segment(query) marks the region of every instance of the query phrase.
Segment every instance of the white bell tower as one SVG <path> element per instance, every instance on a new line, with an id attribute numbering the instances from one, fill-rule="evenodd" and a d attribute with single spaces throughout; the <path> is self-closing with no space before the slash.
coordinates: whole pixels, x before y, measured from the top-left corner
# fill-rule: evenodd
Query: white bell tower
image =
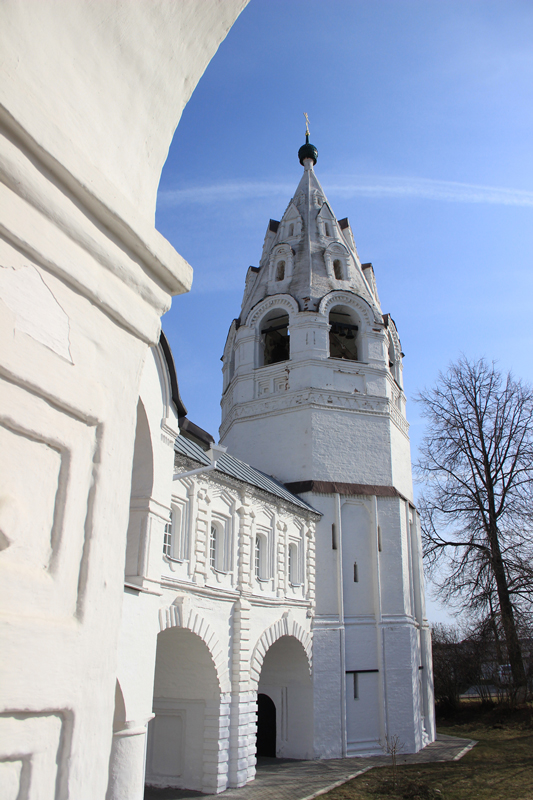
<path id="1" fill-rule="evenodd" d="M 410 452 L 402 378 L 402 351 L 393 318 L 382 313 L 371 263 L 361 265 L 348 219 L 337 220 L 313 169 L 319 153 L 307 138 L 298 155 L 305 172 L 280 222 L 269 220 L 259 267 L 248 270 L 240 317 L 232 322 L 224 353 L 221 440 L 229 452 L 283 482 L 324 515 L 317 529 L 316 615 L 313 625 L 314 734 L 316 758 L 379 752 L 386 737 L 398 734 L 407 752 L 414 752 L 435 738 L 429 630 L 425 616 L 419 520 L 413 501 Z"/>

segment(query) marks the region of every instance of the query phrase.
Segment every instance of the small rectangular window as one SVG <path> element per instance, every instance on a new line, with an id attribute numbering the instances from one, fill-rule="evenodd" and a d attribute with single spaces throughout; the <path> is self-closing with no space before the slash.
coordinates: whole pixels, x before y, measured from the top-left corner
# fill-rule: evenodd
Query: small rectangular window
<path id="1" fill-rule="evenodd" d="M 172 557 L 172 522 L 170 521 L 165 524 L 164 532 L 163 549 L 163 554 L 168 557 Z"/>
<path id="2" fill-rule="evenodd" d="M 219 541 L 218 543 L 219 536 L 219 532 L 216 526 L 212 524 L 211 528 L 210 539 L 210 547 L 209 551 L 210 557 L 210 565 L 212 569 L 218 569 Z"/>

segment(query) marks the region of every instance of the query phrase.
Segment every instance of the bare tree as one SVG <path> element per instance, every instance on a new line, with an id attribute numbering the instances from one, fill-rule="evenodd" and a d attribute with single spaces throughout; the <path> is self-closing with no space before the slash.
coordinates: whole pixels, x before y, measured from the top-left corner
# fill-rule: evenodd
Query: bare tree
<path id="1" fill-rule="evenodd" d="M 438 569 L 446 568 L 437 582 L 443 598 L 475 613 L 480 618 L 496 620 L 503 633 L 503 641 L 515 686 L 523 687 L 526 679 L 517 625 L 521 612 L 530 609 L 533 589 L 533 390 L 509 374 L 505 376 L 483 359 L 471 363 L 464 357 L 442 374 L 434 388 L 423 392 L 417 398 L 429 423 L 417 466 L 419 474 L 425 481 L 426 489 L 420 504 L 425 554 L 431 575 L 436 577 Z"/>
<path id="2" fill-rule="evenodd" d="M 441 711 L 455 712 L 459 708 L 461 694 L 470 687 L 480 683 L 481 662 L 480 649 L 475 642 L 457 626 L 448 625 L 437 623 L 432 628 L 433 669 L 435 698 L 437 705 Z"/>

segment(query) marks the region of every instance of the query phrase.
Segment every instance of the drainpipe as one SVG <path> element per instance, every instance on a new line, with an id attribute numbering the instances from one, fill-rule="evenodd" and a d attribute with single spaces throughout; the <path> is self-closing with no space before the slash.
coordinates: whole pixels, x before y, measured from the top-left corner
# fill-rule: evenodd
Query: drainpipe
<path id="1" fill-rule="evenodd" d="M 338 607 L 340 640 L 339 644 L 340 648 L 341 676 L 341 725 L 342 747 L 342 757 L 346 757 L 347 753 L 346 708 L 346 673 L 344 611 L 343 588 L 342 551 L 342 535 L 341 512 L 341 506 L 340 493 L 335 493 L 335 522 L 337 534 L 337 575 Z"/>
<path id="2" fill-rule="evenodd" d="M 207 456 L 211 459 L 211 464 L 207 465 L 185 472 L 177 473 L 173 475 L 173 481 L 187 477 L 206 473 L 214 470 L 220 457 L 227 451 L 226 447 L 219 445 L 213 443 L 211 447 L 207 452 Z"/>

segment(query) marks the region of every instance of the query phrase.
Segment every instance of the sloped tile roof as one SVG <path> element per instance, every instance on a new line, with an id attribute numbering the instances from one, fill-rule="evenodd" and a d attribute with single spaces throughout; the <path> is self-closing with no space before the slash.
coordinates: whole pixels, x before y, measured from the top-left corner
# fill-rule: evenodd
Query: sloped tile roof
<path id="1" fill-rule="evenodd" d="M 299 497 L 290 492 L 284 485 L 273 478 L 243 462 L 228 453 L 224 453 L 218 460 L 215 471 L 256 487 L 303 509 L 319 514 L 315 509 Z M 200 446 L 180 435 L 175 442 L 175 451 L 203 465 L 210 466 L 210 460 Z"/>

